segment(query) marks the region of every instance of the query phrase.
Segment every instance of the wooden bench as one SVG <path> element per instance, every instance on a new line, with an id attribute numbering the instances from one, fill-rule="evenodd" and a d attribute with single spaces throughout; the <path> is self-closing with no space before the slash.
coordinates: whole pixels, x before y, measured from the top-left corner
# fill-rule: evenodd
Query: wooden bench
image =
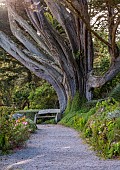
<path id="1" fill-rule="evenodd" d="M 34 119 L 34 123 L 37 123 L 37 119 L 41 119 L 46 118 L 44 119 L 50 118 L 48 119 L 53 118 L 54 118 L 56 123 L 61 119 L 61 114 L 60 109 L 47 109 L 43 110 L 39 110 L 35 115 Z"/>
<path id="2" fill-rule="evenodd" d="M 34 121 L 35 114 L 39 112 L 41 110 L 39 109 L 32 109 L 28 110 L 19 110 L 14 112 L 14 114 L 21 114 L 27 118 L 29 118 Z"/>
<path id="3" fill-rule="evenodd" d="M 54 118 L 56 123 L 61 119 L 61 114 L 60 109 L 47 109 L 41 110 L 37 109 L 34 109 L 30 110 L 21 110 L 15 111 L 15 114 L 20 113 L 24 115 L 25 117 L 26 115 L 31 113 L 32 115 L 32 120 L 36 123 L 37 123 L 37 119 L 39 119 L 46 118 L 44 119 L 50 118 L 48 119 L 53 118 Z"/>

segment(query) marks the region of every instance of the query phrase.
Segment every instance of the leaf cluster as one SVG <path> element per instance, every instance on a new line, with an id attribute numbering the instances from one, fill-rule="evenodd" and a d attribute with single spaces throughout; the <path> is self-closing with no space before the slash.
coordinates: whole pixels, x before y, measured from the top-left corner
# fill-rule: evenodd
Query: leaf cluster
<path id="1" fill-rule="evenodd" d="M 30 109 L 42 109 L 57 108 L 58 106 L 58 101 L 57 96 L 52 86 L 46 82 L 42 81 L 45 82 L 42 85 L 31 91 L 28 98 L 30 102 Z"/>

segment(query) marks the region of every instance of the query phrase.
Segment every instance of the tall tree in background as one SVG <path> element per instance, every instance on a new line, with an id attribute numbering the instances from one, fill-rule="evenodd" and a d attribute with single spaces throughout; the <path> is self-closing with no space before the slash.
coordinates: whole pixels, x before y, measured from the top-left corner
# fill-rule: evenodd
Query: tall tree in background
<path id="1" fill-rule="evenodd" d="M 96 1 L 78 0 L 24 0 L 20 1 L 14 0 L 7 0 L 7 4 L 9 19 L 11 30 L 14 36 L 20 41 L 18 45 L 16 40 L 14 43 L 7 35 L 0 31 L 0 46 L 3 48 L 15 58 L 23 64 L 35 74 L 40 77 L 48 81 L 54 88 L 57 93 L 59 100 L 61 111 L 64 111 L 66 107 L 69 100 L 72 100 L 78 90 L 82 100 L 82 96 L 90 100 L 92 99 L 92 89 L 103 85 L 110 80 L 120 72 L 120 51 L 119 47 L 117 43 L 118 39 L 116 35 L 118 30 L 120 21 L 119 8 L 119 1 L 116 0 L 114 4 L 113 1 L 103 0 L 97 3 L 102 3 L 102 5 L 107 17 L 105 20 L 107 29 L 105 30 L 108 35 L 108 40 L 105 39 L 98 34 L 92 27 L 90 22 L 91 17 L 90 12 L 90 5 L 96 5 Z M 93 69 L 94 49 L 92 39 L 95 35 L 101 42 L 105 43 L 108 47 L 109 53 L 111 57 L 111 62 L 110 67 L 107 71 L 103 76 L 97 77 L 93 75 Z M 99 8 L 97 8 L 95 12 L 99 12 Z M 105 18 L 105 15 L 102 16 Z M 87 5 L 91 2 L 91 4 Z"/>

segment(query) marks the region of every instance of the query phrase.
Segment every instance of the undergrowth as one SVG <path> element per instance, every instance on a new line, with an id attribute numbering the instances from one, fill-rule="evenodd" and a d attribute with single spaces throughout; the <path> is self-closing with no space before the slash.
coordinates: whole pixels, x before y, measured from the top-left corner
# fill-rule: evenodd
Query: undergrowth
<path id="1" fill-rule="evenodd" d="M 63 118 L 60 123 L 66 126 L 72 127 L 81 132 L 83 138 L 87 139 L 86 141 L 91 145 L 93 146 L 93 149 L 97 151 L 99 155 L 100 155 L 105 158 L 114 158 L 119 157 L 120 159 L 120 103 L 116 101 L 112 98 L 107 98 L 109 99 L 99 101 L 95 106 L 95 102 L 93 102 L 93 107 L 91 103 L 90 105 L 84 103 L 79 110 L 72 110 L 69 106 L 69 111 L 65 112 L 65 114 Z"/>
<path id="2" fill-rule="evenodd" d="M 36 126 L 33 121 L 25 117 L 26 116 L 16 119 L 13 118 L 13 114 L 12 109 L 5 107 L 1 107 L 0 110 L 0 154 L 4 154 L 14 150 L 15 149 L 23 146 L 24 145 L 26 140 L 28 140 L 30 133 L 35 132 L 36 128 Z"/>

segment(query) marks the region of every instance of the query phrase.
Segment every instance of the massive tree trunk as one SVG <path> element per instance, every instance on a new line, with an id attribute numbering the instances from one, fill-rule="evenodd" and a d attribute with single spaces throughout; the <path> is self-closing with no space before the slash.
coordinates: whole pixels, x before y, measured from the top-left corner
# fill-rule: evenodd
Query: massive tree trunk
<path id="1" fill-rule="evenodd" d="M 59 99 L 61 111 L 63 111 L 66 107 L 68 100 L 73 98 L 76 92 L 79 91 L 81 96 L 84 96 L 91 100 L 91 95 L 88 91 L 86 83 L 87 77 L 87 73 L 91 71 L 92 67 L 92 63 L 93 53 L 91 34 L 87 30 L 85 25 L 82 20 L 75 16 L 70 13 L 66 9 L 63 5 L 58 3 L 53 0 L 50 1 L 48 0 L 45 1 L 50 10 L 52 14 L 61 25 L 65 32 L 66 39 L 56 30 L 52 26 L 45 16 L 45 10 L 39 0 L 33 0 L 35 1 L 27 0 L 24 1 L 28 17 L 33 25 L 28 24 L 25 17 L 20 16 L 22 10 L 19 5 L 23 3 L 14 0 L 7 1 L 8 12 L 11 30 L 13 34 L 21 43 L 21 47 L 17 46 L 1 32 L 1 38 L 0 45 L 18 60 L 21 62 L 38 76 L 48 81 L 54 87 Z M 87 15 L 89 21 L 89 16 Z M 39 35 L 36 33 L 39 32 Z M 86 9 L 86 15 L 87 11 Z"/>
<path id="2" fill-rule="evenodd" d="M 90 19 L 88 13 L 88 9 L 87 0 L 76 0 L 72 1 L 72 6 L 70 6 L 75 12 L 70 11 L 67 6 L 57 0 L 24 0 L 20 1 L 16 0 L 7 0 L 8 13 L 11 30 L 14 36 L 19 40 L 18 44 L 14 42 L 9 38 L 0 30 L 0 46 L 3 48 L 15 58 L 18 60 L 35 74 L 39 77 L 44 79 L 50 83 L 54 88 L 58 96 L 59 101 L 61 110 L 62 113 L 65 109 L 69 100 L 72 100 L 76 92 L 79 91 L 81 98 L 85 97 L 90 101 L 92 97 L 91 88 L 100 86 L 100 82 L 102 85 L 106 82 L 105 78 L 101 79 L 101 77 L 97 78 L 91 74 L 93 67 L 93 46 L 91 33 L 90 26 Z M 64 34 L 61 34 L 47 18 L 45 13 L 48 13 L 55 18 L 60 25 L 62 30 L 63 30 Z M 115 69 L 115 74 L 119 71 Z M 94 83 L 92 82 L 94 79 Z"/>

